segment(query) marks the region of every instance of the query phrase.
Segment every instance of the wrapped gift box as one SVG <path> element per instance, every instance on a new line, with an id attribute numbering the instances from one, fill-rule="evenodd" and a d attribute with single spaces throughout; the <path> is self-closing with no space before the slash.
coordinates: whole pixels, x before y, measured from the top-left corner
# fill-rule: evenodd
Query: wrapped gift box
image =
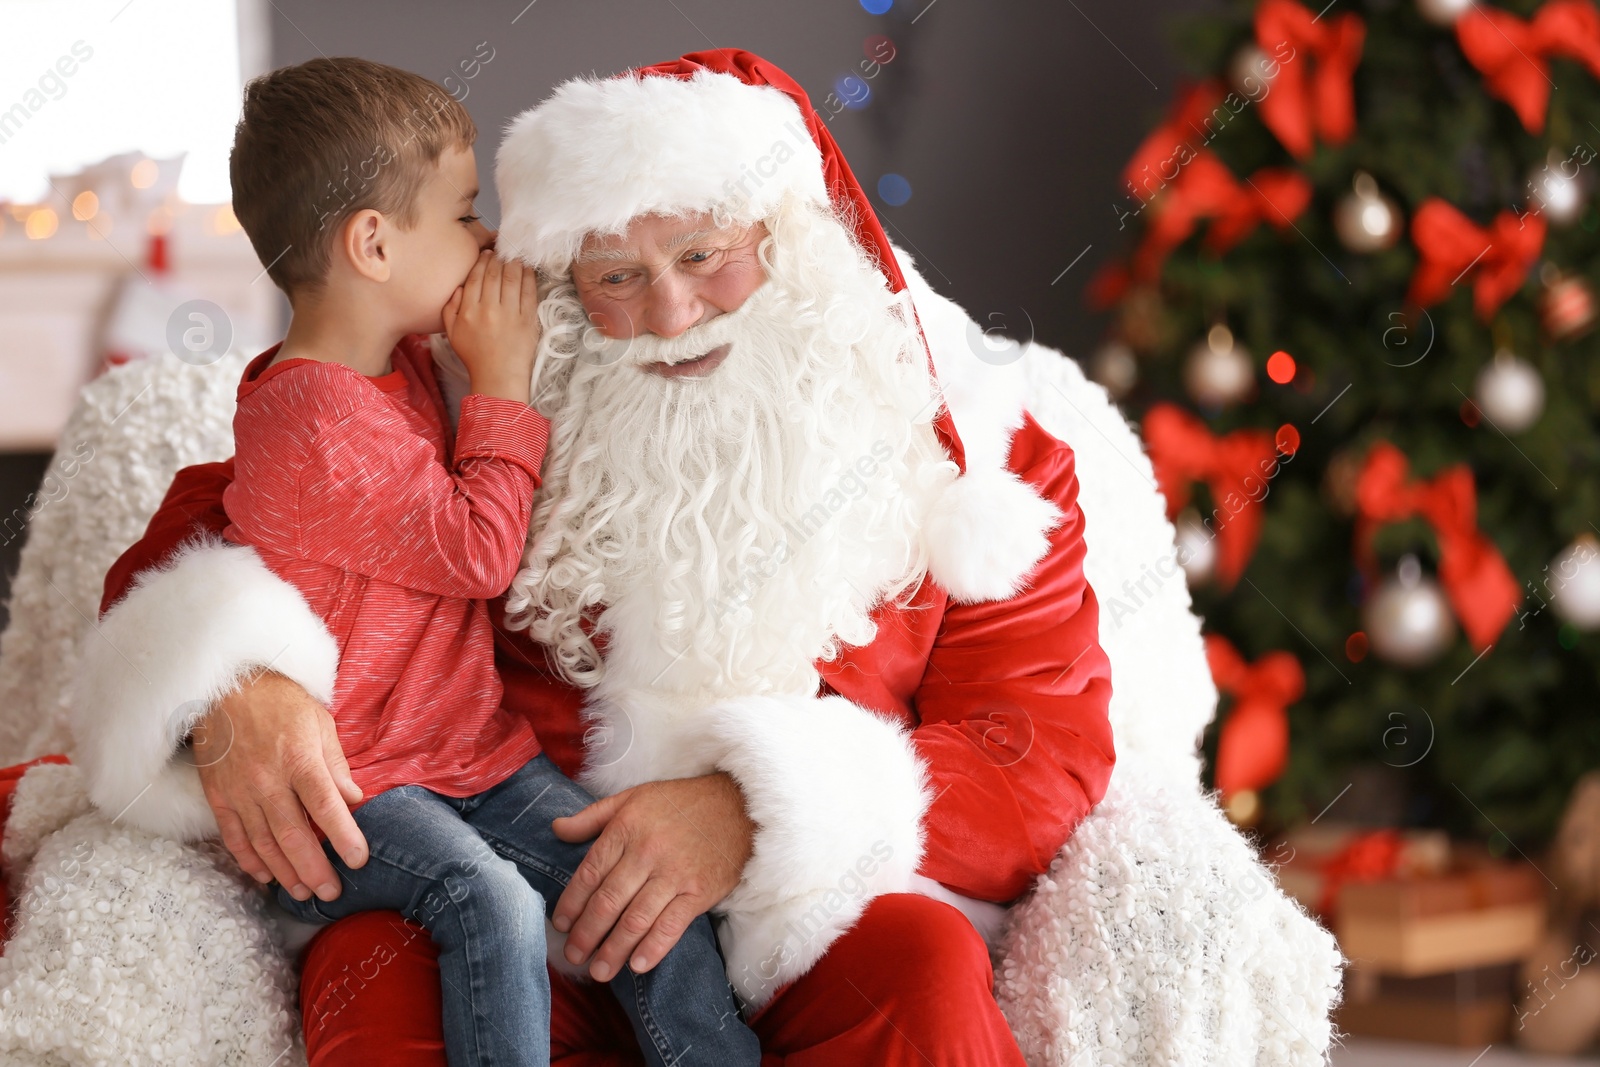
<path id="1" fill-rule="evenodd" d="M 1345 998 L 1335 1016 L 1335 1024 L 1342 1032 L 1369 1037 L 1421 1041 L 1466 1048 L 1478 1048 L 1505 1040 L 1510 1031 L 1516 965 L 1501 964 L 1478 968 L 1467 968 L 1447 973 L 1411 978 L 1389 975 L 1355 964 L 1346 974 Z"/>
<path id="2" fill-rule="evenodd" d="M 1536 869 L 1526 864 L 1498 863 L 1474 856 L 1438 874 L 1343 885 L 1339 892 L 1334 928 L 1345 956 L 1385 975 L 1411 977 L 1451 972 L 1520 960 L 1536 946 L 1544 930 L 1547 915 L 1546 882 Z"/>

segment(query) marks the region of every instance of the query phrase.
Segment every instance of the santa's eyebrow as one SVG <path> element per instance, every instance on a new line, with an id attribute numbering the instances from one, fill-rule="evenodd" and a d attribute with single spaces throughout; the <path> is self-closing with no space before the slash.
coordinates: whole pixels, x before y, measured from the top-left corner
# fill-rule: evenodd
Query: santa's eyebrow
<path id="1" fill-rule="evenodd" d="M 586 251 L 581 251 L 576 258 L 577 263 L 624 261 L 636 259 L 637 255 L 633 250 L 625 249 L 594 249 Z"/>
<path id="2" fill-rule="evenodd" d="M 579 263 L 631 261 L 639 259 L 638 251 L 631 249 L 594 249 L 579 253 L 574 262 Z M 703 229 L 677 235 L 662 242 L 661 247 L 668 250 L 702 240 L 721 231 L 713 229 Z"/>
<path id="3" fill-rule="evenodd" d="M 675 248 L 685 244 L 701 240 L 717 231 L 701 229 L 697 231 L 678 235 L 663 242 L 663 247 L 669 249 Z"/>

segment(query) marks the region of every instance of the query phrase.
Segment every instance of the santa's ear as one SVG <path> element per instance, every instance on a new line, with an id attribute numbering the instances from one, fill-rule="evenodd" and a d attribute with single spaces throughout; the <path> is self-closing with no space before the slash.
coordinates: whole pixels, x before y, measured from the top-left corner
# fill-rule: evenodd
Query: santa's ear
<path id="1" fill-rule="evenodd" d="M 1062 521 L 1061 511 L 1008 469 L 982 468 L 958 477 L 936 497 L 923 528 L 923 541 L 929 553 L 929 573 L 957 602 L 1004 601 L 1020 591 L 1034 568 L 1049 550 L 1049 534 Z"/>

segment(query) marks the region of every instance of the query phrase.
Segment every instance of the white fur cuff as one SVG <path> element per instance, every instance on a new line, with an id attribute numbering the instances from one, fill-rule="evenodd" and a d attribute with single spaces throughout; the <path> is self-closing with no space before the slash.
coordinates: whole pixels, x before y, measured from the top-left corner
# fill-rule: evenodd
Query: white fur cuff
<path id="1" fill-rule="evenodd" d="M 716 909 L 729 978 L 742 1000 L 756 1008 L 765 1003 L 781 986 L 807 972 L 840 934 L 854 924 L 874 896 L 910 891 L 923 851 L 922 817 L 929 803 L 925 769 L 906 731 L 839 696 L 818 699 L 759 697 L 726 702 L 711 709 L 716 735 L 727 747 L 717 766 L 737 780 L 757 829 L 753 851 L 739 885 Z"/>
<path id="2" fill-rule="evenodd" d="M 337 644 L 297 590 L 271 572 L 253 549 L 210 539 L 185 546 L 168 565 L 141 573 L 130 591 L 83 640 L 80 673 L 72 689 L 70 713 L 75 746 L 71 759 L 84 770 L 91 799 L 111 820 L 188 842 L 218 835 L 218 828 L 193 765 L 173 757 L 180 742 L 216 699 L 232 691 L 249 668 L 266 665 L 294 680 L 325 705 L 331 701 L 338 657 Z"/>

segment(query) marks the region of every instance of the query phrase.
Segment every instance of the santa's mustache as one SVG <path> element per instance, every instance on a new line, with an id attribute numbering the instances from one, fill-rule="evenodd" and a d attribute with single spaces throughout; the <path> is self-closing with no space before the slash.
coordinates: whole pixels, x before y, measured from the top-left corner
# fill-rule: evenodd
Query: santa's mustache
<path id="1" fill-rule="evenodd" d="M 736 308 L 669 338 L 635 327 L 636 336 L 613 339 L 592 326 L 582 335 L 580 356 L 585 362 L 602 366 L 629 364 L 642 367 L 652 364 L 675 364 L 700 358 L 725 344 L 730 345 L 749 336 L 749 328 L 770 301 L 774 285 L 769 279 Z"/>

